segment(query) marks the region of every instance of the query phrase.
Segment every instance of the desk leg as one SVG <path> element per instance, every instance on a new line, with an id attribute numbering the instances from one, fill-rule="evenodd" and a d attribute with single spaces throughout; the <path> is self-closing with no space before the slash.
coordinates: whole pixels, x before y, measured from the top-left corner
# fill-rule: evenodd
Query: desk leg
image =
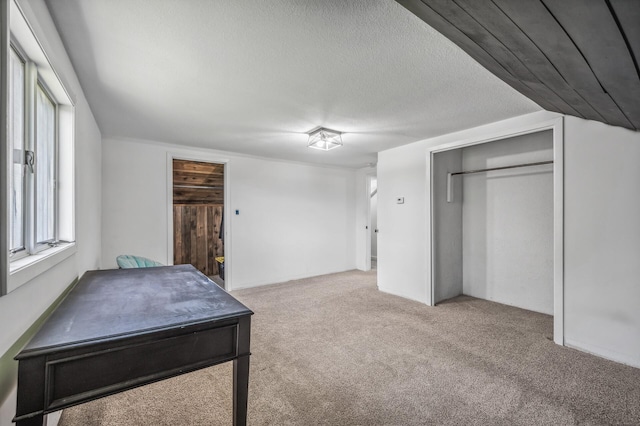
<path id="1" fill-rule="evenodd" d="M 46 425 L 46 418 L 43 414 L 26 417 L 32 413 L 42 412 L 45 404 L 44 400 L 45 394 L 43 390 L 47 387 L 45 375 L 46 369 L 44 356 L 28 358 L 18 360 L 18 381 L 16 403 L 16 416 L 19 420 L 15 421 L 17 426 L 42 426 Z"/>
<path id="2" fill-rule="evenodd" d="M 247 421 L 248 390 L 249 368 L 249 354 L 238 358 L 233 361 L 233 426 L 245 426 Z"/>
<path id="3" fill-rule="evenodd" d="M 239 356 L 233 362 L 233 426 L 246 426 L 247 420 L 248 389 L 249 379 L 250 332 L 251 326 L 251 316 L 246 316 L 239 319 L 238 328 L 238 345 L 237 349 Z"/>

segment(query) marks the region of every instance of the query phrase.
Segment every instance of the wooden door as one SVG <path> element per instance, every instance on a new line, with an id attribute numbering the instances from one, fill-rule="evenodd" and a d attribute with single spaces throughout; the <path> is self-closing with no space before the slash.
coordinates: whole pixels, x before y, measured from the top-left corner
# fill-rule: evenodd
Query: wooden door
<path id="1" fill-rule="evenodd" d="M 224 256 L 223 241 L 219 238 L 222 221 L 223 206 L 207 204 L 192 205 L 182 204 L 174 204 L 173 208 L 174 222 L 174 264 L 191 264 L 206 275 L 211 276 L 219 273 L 215 257 Z"/>
<path id="2" fill-rule="evenodd" d="M 210 276 L 219 274 L 218 265 L 214 258 L 224 256 L 224 244 L 221 231 L 223 224 L 224 198 L 224 164 L 219 164 L 189 161 L 183 160 L 173 160 L 173 214 L 174 236 L 174 264 L 191 264 L 206 275 Z"/>

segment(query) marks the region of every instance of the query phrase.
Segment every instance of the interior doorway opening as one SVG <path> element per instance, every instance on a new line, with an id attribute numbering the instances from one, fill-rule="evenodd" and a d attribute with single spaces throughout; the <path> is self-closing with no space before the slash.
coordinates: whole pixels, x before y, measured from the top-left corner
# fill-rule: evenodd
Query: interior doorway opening
<path id="1" fill-rule="evenodd" d="M 373 269 L 377 269 L 377 249 L 378 243 L 377 214 L 378 210 L 377 179 L 377 171 L 375 169 L 367 171 L 364 177 L 364 184 L 362 198 L 362 205 L 366 214 L 364 226 L 365 229 L 364 236 L 363 256 L 360 261 L 364 263 L 363 271 L 369 271 Z"/>
<path id="2" fill-rule="evenodd" d="M 225 288 L 225 259 L 225 239 L 224 224 L 225 164 L 186 160 L 173 158 L 172 162 L 173 178 L 172 192 L 173 196 L 173 265 L 190 264 L 209 277 L 221 286 Z"/>
<path id="3" fill-rule="evenodd" d="M 370 176 L 369 207 L 370 214 L 369 229 L 371 230 L 370 249 L 370 254 L 371 270 L 377 270 L 377 249 L 378 245 L 377 242 L 378 236 L 377 213 L 378 209 L 377 180 L 376 176 Z"/>

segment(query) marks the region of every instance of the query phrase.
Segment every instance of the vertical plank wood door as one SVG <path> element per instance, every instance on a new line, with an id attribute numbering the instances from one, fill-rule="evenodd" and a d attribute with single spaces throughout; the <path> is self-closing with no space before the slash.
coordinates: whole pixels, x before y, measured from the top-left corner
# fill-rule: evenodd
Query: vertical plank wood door
<path id="1" fill-rule="evenodd" d="M 174 264 L 191 264 L 207 276 L 215 275 L 219 273 L 215 257 L 224 256 L 224 250 L 223 241 L 219 238 L 222 219 L 223 206 L 210 204 L 174 204 L 173 208 L 174 226 Z"/>

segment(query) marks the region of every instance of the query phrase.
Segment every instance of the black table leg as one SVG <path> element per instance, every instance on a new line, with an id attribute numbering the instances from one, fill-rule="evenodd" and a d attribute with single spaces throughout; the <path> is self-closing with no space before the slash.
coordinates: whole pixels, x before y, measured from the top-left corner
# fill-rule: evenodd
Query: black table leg
<path id="1" fill-rule="evenodd" d="M 248 395 L 249 373 L 250 339 L 251 319 L 250 315 L 239 319 L 238 325 L 238 357 L 233 362 L 233 426 L 245 426 L 247 422 L 247 413 Z"/>
<path id="2" fill-rule="evenodd" d="M 249 367 L 249 354 L 238 358 L 233 361 L 233 426 L 245 426 L 247 419 L 248 391 Z"/>

